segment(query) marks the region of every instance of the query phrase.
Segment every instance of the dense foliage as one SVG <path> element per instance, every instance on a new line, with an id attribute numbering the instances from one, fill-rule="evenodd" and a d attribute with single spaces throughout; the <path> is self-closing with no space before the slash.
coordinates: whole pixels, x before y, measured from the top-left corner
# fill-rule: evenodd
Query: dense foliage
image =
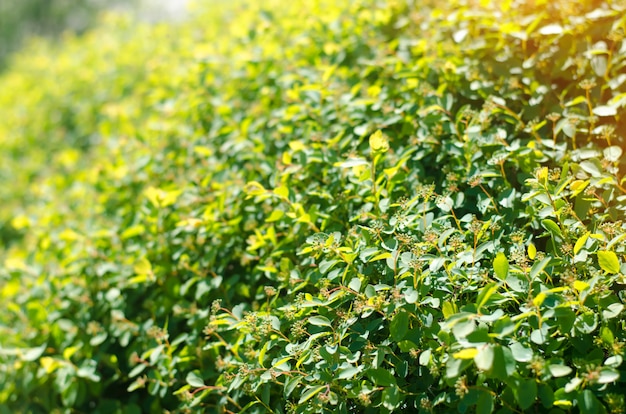
<path id="1" fill-rule="evenodd" d="M 271 0 L 214 3 L 183 24 L 144 25 L 112 15 L 83 37 L 66 39 L 62 45 L 34 44 L 20 54 L 0 80 L 0 204 L 0 412 L 130 413 L 176 411 L 279 413 L 478 412 L 623 413 L 626 278 L 626 166 L 622 154 L 626 136 L 626 6 L 623 1 L 483 1 L 421 2 L 404 1 Z"/>

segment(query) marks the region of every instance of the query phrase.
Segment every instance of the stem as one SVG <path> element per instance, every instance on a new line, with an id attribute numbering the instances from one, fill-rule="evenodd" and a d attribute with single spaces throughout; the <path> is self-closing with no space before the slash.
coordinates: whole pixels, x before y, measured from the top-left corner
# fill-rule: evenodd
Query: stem
<path id="1" fill-rule="evenodd" d="M 504 163 L 504 161 L 503 161 L 499 163 L 500 169 L 502 176 L 503 177 L 505 182 L 510 185 L 510 184 L 507 178 L 503 167 Z"/>
<path id="2" fill-rule="evenodd" d="M 490 200 L 497 214 L 498 213 L 499 215 L 499 211 L 495 202 L 495 201 L 487 191 L 482 184 L 478 184 L 481 189 Z"/>
<path id="3" fill-rule="evenodd" d="M 372 190 L 376 203 L 376 207 L 378 210 L 378 197 L 377 193 L 376 176 L 376 168 L 375 170 L 376 157 L 374 157 L 371 163 L 371 169 L 370 171 L 372 183 Z"/>
<path id="4" fill-rule="evenodd" d="M 451 207 L 450 211 L 460 232 L 463 233 L 463 230 L 460 224 L 460 222 L 457 217 L 453 209 Z M 496 210 L 497 212 L 497 207 Z"/>

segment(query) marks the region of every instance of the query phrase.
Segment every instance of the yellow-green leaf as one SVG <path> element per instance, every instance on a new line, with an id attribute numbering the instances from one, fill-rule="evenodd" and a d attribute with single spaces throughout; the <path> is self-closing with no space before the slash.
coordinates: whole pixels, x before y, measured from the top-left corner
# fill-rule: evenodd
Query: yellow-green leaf
<path id="1" fill-rule="evenodd" d="M 573 252 L 575 253 L 573 254 L 577 254 L 584 246 L 589 237 L 590 232 L 587 232 L 577 240 L 575 244 Z"/>
<path id="2" fill-rule="evenodd" d="M 260 352 L 259 351 L 258 360 L 259 364 L 262 368 L 264 366 L 263 361 L 264 363 L 265 356 L 269 346 L 270 342 L 268 340 L 263 346 Z"/>
<path id="3" fill-rule="evenodd" d="M 294 152 L 301 151 L 305 149 L 307 149 L 306 148 L 305 144 L 300 141 L 290 141 L 288 145 Z"/>
<path id="4" fill-rule="evenodd" d="M 161 208 L 169 206 L 174 204 L 182 193 L 182 190 L 165 191 L 165 190 L 153 187 L 148 187 L 144 192 L 144 194 L 153 205 L 157 208 Z"/>
<path id="5" fill-rule="evenodd" d="M 572 191 L 572 196 L 575 196 L 582 192 L 587 186 L 589 184 L 589 180 L 575 180 L 570 183 L 570 188 Z"/>
<path id="6" fill-rule="evenodd" d="M 548 295 L 544 292 L 542 292 L 538 294 L 537 295 L 533 300 L 533 305 L 539 307 L 545 300 L 547 296 Z"/>
<path id="7" fill-rule="evenodd" d="M 573 282 L 573 288 L 576 290 L 580 292 L 584 290 L 589 288 L 590 286 L 589 284 L 583 281 L 581 281 L 577 280 Z"/>
<path id="8" fill-rule="evenodd" d="M 373 153 L 383 153 L 389 150 L 389 143 L 387 139 L 383 135 L 381 130 L 378 130 L 370 136 L 369 141 L 370 148 Z"/>
<path id="9" fill-rule="evenodd" d="M 284 215 L 284 211 L 280 210 L 273 210 L 269 217 L 266 220 L 266 222 L 274 222 L 280 220 Z"/>
<path id="10" fill-rule="evenodd" d="M 200 146 L 195 146 L 194 148 L 194 152 L 199 155 L 207 157 L 211 156 L 213 153 L 212 149 L 208 148 L 210 147 Z"/>
<path id="11" fill-rule="evenodd" d="M 68 242 L 79 240 L 83 237 L 82 236 L 76 232 L 70 229 L 64 229 L 59 235 L 59 239 L 63 241 Z"/>
<path id="12" fill-rule="evenodd" d="M 286 199 L 288 199 L 289 195 L 289 190 L 286 186 L 282 185 L 274 189 L 274 193 L 280 197 Z"/>
<path id="13" fill-rule="evenodd" d="M 45 356 L 40 358 L 40 363 L 43 368 L 47 374 L 54 372 L 57 368 L 61 366 L 61 363 L 52 357 Z"/>
<path id="14" fill-rule="evenodd" d="M 146 274 L 142 274 L 130 278 L 129 280 L 128 278 L 128 284 L 130 285 L 142 283 L 147 281 L 148 280 L 148 276 Z"/>
<path id="15" fill-rule="evenodd" d="M 137 274 L 142 275 L 147 275 L 152 273 L 152 267 L 150 262 L 145 258 L 141 258 L 135 263 L 134 268 L 134 270 Z"/>
<path id="16" fill-rule="evenodd" d="M 457 359 L 472 359 L 476 356 L 478 352 L 478 348 L 467 348 L 453 354 L 453 357 Z"/>
<path id="17" fill-rule="evenodd" d="M 326 385 L 320 385 L 322 386 L 313 387 L 304 392 L 298 402 L 298 404 L 302 404 L 307 401 L 314 397 L 314 396 L 327 387 Z"/>
<path id="18" fill-rule="evenodd" d="M 503 280 L 507 277 L 509 269 L 509 263 L 507 259 L 505 253 L 499 252 L 494 260 L 493 265 L 494 271 L 498 279 Z"/>
<path id="19" fill-rule="evenodd" d="M 369 260 L 367 261 L 370 262 L 386 259 L 389 258 L 392 258 L 392 256 L 390 252 L 384 252 L 375 256 Z"/>
<path id="20" fill-rule="evenodd" d="M 449 318 L 456 313 L 457 313 L 458 310 L 455 304 L 449 301 L 445 301 L 443 304 L 442 308 L 442 312 L 445 318 L 447 319 Z"/>
<path id="21" fill-rule="evenodd" d="M 134 225 L 127 228 L 121 233 L 120 237 L 123 241 L 124 240 L 143 234 L 145 231 L 145 227 L 140 224 L 136 224 L 138 225 Z"/>
<path id="22" fill-rule="evenodd" d="M 610 251 L 597 251 L 598 260 L 599 264 L 602 269 L 608 273 L 614 274 L 620 272 L 620 264 L 619 260 L 617 256 L 614 252 Z"/>
<path id="23" fill-rule="evenodd" d="M 248 182 L 244 188 L 244 192 L 249 196 L 255 196 L 264 194 L 267 190 L 263 187 L 263 185 L 256 181 L 250 181 L 252 182 Z"/>

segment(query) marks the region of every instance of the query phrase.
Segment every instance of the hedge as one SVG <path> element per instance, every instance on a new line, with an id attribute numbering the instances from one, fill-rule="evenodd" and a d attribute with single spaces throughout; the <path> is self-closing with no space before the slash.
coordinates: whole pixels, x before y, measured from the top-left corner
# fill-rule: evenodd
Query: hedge
<path id="1" fill-rule="evenodd" d="M 145 412 L 294 413 L 477 412 L 623 413 L 625 381 L 626 167 L 623 154 L 626 126 L 626 4 L 622 1 L 423 1 L 239 0 L 198 4 L 186 22 L 148 25 L 120 15 L 106 15 L 92 31 L 56 44 L 32 41 L 0 76 L 0 264 L 0 413 L 136 413 Z"/>

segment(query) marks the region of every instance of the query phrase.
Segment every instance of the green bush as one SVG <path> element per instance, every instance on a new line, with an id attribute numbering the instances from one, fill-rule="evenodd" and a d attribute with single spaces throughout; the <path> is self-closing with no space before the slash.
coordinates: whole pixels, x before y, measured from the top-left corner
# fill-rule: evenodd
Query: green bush
<path id="1" fill-rule="evenodd" d="M 56 46 L 41 42 L 23 51 L 0 79 L 1 222 L 0 315 L 0 412 L 203 412 L 296 413 L 332 412 L 623 413 L 625 321 L 626 182 L 624 161 L 626 88 L 626 10 L 623 1 L 498 2 L 459 0 L 445 4 L 404 1 L 405 0 L 217 2 L 194 11 L 194 18 L 182 24 L 145 25 L 110 15 L 94 31 Z"/>

